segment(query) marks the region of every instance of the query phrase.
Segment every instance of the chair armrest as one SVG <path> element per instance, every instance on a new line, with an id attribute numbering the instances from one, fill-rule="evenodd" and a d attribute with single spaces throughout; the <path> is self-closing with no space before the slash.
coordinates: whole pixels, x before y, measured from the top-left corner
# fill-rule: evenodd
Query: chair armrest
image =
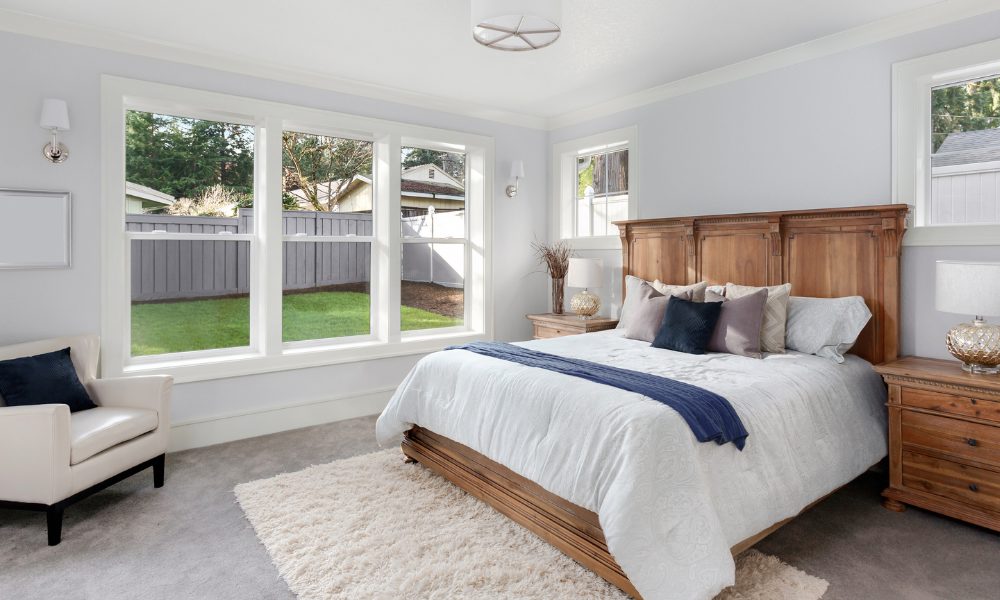
<path id="1" fill-rule="evenodd" d="M 0 499 L 12 501 L 51 504 L 67 496 L 70 484 L 70 408 L 64 404 L 47 404 L 30 406 L 0 407 Z"/>
<path id="2" fill-rule="evenodd" d="M 88 390 L 96 404 L 107 407 L 140 408 L 154 410 L 159 413 L 161 423 L 169 423 L 169 404 L 173 381 L 172 375 L 150 375 L 143 376 L 119 378 L 97 379 L 92 380 L 87 384 Z"/>

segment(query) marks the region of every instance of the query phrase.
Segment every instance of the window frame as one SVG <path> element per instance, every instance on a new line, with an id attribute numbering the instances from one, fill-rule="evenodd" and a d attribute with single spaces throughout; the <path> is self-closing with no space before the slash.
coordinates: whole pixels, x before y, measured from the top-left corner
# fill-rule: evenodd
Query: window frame
<path id="1" fill-rule="evenodd" d="M 552 150 L 551 183 L 553 203 L 550 208 L 551 238 L 568 242 L 575 249 L 621 249 L 620 237 L 616 234 L 599 236 L 576 236 L 576 223 L 577 157 L 602 151 L 628 150 L 628 219 L 638 219 L 639 209 L 638 135 L 636 126 L 630 126 L 554 144 Z"/>
<path id="2" fill-rule="evenodd" d="M 987 245 L 1000 245 L 1000 224 L 929 224 L 931 182 L 932 176 L 930 147 L 931 93 L 933 89 L 1000 73 L 1000 39 L 892 64 L 892 203 L 911 204 L 911 213 L 908 218 L 909 230 L 903 239 L 904 245 L 915 246 Z"/>
<path id="3" fill-rule="evenodd" d="M 494 172 L 494 139 L 484 136 L 219 93 L 104 75 L 101 82 L 102 234 L 102 377 L 115 377 L 153 373 L 171 373 L 179 383 L 427 353 L 455 343 L 493 337 L 492 275 L 491 270 L 492 203 Z M 256 214 L 254 233 L 225 236 L 228 241 L 246 237 L 250 242 L 250 347 L 131 357 L 130 232 L 125 232 L 125 110 L 136 110 L 254 125 L 255 129 L 254 205 Z M 284 343 L 282 336 L 283 241 L 281 189 L 281 133 L 287 130 L 367 140 L 374 142 L 373 189 L 373 235 L 343 241 L 372 241 L 371 298 L 372 329 L 370 335 Z M 402 243 L 399 220 L 386 217 L 400 214 L 401 147 L 414 145 L 466 153 L 466 318 L 462 326 L 400 333 L 400 259 Z M 211 234 L 169 234 L 184 236 L 218 239 Z"/>

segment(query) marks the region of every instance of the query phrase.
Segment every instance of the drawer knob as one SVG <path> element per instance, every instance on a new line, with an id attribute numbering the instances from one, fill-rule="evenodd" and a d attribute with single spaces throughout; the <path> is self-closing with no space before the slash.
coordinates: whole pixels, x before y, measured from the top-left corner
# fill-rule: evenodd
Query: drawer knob
<path id="1" fill-rule="evenodd" d="M 968 488 L 973 492 L 978 492 L 978 488 L 977 484 L 973 483 L 971 484 L 969 484 Z"/>
<path id="2" fill-rule="evenodd" d="M 967 441 L 968 445 L 973 447 L 978 445 L 978 443 L 976 439 L 969 438 Z"/>

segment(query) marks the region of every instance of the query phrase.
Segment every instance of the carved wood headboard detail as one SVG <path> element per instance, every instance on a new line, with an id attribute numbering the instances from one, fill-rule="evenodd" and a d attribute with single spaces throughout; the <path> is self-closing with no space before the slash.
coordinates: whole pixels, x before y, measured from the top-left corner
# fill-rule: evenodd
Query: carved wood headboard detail
<path id="1" fill-rule="evenodd" d="M 694 283 L 705 279 L 712 284 L 735 283 L 760 286 L 791 282 L 794 296 L 829 297 L 862 296 L 874 315 L 851 351 L 874 364 L 897 359 L 899 342 L 900 253 L 907 205 L 893 204 L 860 207 L 634 220 L 618 222 L 623 252 L 623 277 L 631 275 L 648 280 L 659 279 L 667 283 Z"/>

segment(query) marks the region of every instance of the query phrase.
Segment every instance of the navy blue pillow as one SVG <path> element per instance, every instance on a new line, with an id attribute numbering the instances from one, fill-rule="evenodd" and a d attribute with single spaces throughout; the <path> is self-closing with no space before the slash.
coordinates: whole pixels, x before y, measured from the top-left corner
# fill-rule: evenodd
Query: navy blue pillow
<path id="1" fill-rule="evenodd" d="M 651 345 L 656 347 L 694 354 L 704 354 L 722 309 L 722 302 L 694 302 L 671 296 L 668 301 L 661 327 Z"/>
<path id="2" fill-rule="evenodd" d="M 8 406 L 17 406 L 66 403 L 72 413 L 96 407 L 77 375 L 70 356 L 70 347 L 61 350 L 29 357 L 0 361 L 0 395 Z"/>

